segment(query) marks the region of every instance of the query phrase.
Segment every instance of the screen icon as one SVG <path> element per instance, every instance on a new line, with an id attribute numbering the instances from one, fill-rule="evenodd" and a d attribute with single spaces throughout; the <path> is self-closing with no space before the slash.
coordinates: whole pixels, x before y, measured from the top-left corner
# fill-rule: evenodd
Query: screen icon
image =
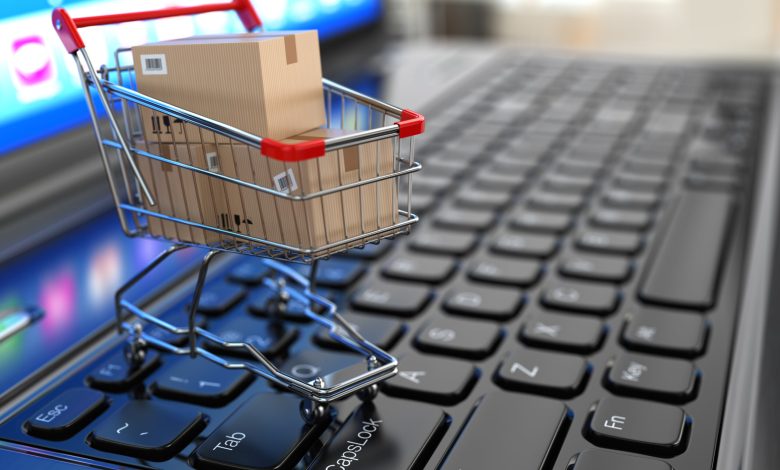
<path id="1" fill-rule="evenodd" d="M 57 72 L 52 50 L 44 37 L 36 34 L 32 34 L 16 38 L 11 41 L 10 63 L 12 80 L 17 93 L 17 98 L 20 102 L 27 103 L 51 97 L 61 90 L 57 78 Z"/>

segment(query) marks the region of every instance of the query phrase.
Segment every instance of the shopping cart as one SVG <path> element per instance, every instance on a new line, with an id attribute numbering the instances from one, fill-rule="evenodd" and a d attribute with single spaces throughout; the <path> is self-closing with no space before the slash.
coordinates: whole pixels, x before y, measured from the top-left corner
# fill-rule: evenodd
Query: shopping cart
<path id="1" fill-rule="evenodd" d="M 149 344 L 178 355 L 201 356 L 226 368 L 247 370 L 305 398 L 301 411 L 308 421 L 315 420 L 325 413 L 330 402 L 355 394 L 366 400 L 375 396 L 379 382 L 397 373 L 397 360 L 364 338 L 340 316 L 332 302 L 316 293 L 317 260 L 408 232 L 419 219 L 411 211 L 412 174 L 422 168 L 414 159 L 414 136 L 423 132 L 425 119 L 420 114 L 392 106 L 327 80 L 322 81 L 327 127 L 351 130 L 349 135 L 293 144 L 287 144 L 251 134 L 141 94 L 134 89 L 133 65 L 126 62 L 130 49 L 118 49 L 114 55 L 114 63 L 94 67 L 77 28 L 220 11 L 235 11 L 248 32 L 260 29 L 262 23 L 248 0 L 234 0 L 226 3 L 72 19 L 63 8 L 55 9 L 52 16 L 53 24 L 65 47 L 76 63 L 121 227 L 127 236 L 159 238 L 174 243 L 116 293 L 116 318 L 118 333 L 127 336 L 127 357 L 131 364 L 141 364 Z M 283 201 L 320 205 L 326 196 L 342 194 L 349 190 L 370 191 L 389 180 L 395 188 L 391 195 L 397 214 L 389 225 L 383 226 L 361 223 L 361 233 L 311 246 L 303 246 L 266 239 L 164 213 L 157 208 L 153 187 L 138 167 L 144 161 L 170 165 L 184 174 L 203 175 L 220 184 L 229 183 Z M 280 318 L 291 301 L 303 304 L 307 315 L 329 331 L 331 337 L 366 358 L 366 368 L 343 379 L 321 377 L 305 382 L 285 373 L 251 344 L 231 342 L 195 325 L 195 317 L 210 264 L 219 254 L 228 252 L 259 257 L 275 273 L 263 282 L 275 295 L 274 304 L 268 308 Z M 212 132 L 234 143 L 260 150 L 261 158 L 282 162 L 288 169 L 297 162 L 324 157 L 326 153 L 366 144 L 392 143 L 392 169 L 374 174 L 357 181 L 311 192 L 297 194 L 189 164 L 154 153 L 138 144 L 143 136 L 140 117 L 142 108 L 159 113 L 178 123 L 195 126 L 205 132 Z M 126 293 L 173 253 L 191 247 L 208 249 L 199 269 L 189 313 L 189 325 L 177 326 L 161 320 L 126 298 Z M 155 220 L 218 234 L 217 241 L 198 243 L 150 231 L 150 226 Z M 188 335 L 188 345 L 179 347 L 149 335 L 143 326 L 155 326 L 177 335 Z M 210 343 L 223 349 L 247 351 L 255 361 L 238 361 L 225 358 L 204 348 Z M 105 132 L 94 102 L 95 95 L 105 111 L 109 130 Z M 308 279 L 286 262 L 311 264 Z M 276 214 L 268 214 L 272 221 L 287 217 L 276 203 Z M 406 190 L 406 201 L 401 208 L 398 193 Z M 365 215 L 361 203 L 360 218 Z"/>

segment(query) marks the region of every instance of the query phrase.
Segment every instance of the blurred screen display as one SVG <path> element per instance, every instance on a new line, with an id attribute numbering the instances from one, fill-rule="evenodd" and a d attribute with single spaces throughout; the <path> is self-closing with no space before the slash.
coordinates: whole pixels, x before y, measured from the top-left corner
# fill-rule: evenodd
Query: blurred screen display
<path id="1" fill-rule="evenodd" d="M 89 117 L 73 59 L 65 50 L 51 26 L 51 8 L 66 7 L 72 17 L 88 16 L 216 2 L 155 0 L 26 0 L 0 2 L 0 155 L 49 136 L 86 123 Z M 94 66 L 113 63 L 113 51 L 118 48 L 154 41 L 204 34 L 243 32 L 243 27 L 234 12 L 216 12 L 201 15 L 82 29 L 82 35 Z M 331 38 L 375 21 L 381 13 L 381 0 L 252 0 L 267 30 L 318 29 L 321 40 Z"/>

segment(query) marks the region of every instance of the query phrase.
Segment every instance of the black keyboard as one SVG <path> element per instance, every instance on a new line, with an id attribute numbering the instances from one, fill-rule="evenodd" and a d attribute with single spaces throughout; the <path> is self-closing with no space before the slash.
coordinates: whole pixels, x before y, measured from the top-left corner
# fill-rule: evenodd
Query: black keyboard
<path id="1" fill-rule="evenodd" d="M 322 262 L 316 277 L 321 292 L 339 304 L 346 317 L 370 341 L 400 357 L 399 374 L 385 383 L 372 404 L 352 398 L 336 403 L 330 420 L 307 426 L 299 414 L 300 399 L 242 371 L 230 371 L 206 361 L 149 350 L 142 364 L 129 368 L 119 337 L 41 392 L 0 425 L 0 445 L 22 445 L 25 451 L 106 468 L 223 469 L 413 469 L 696 470 L 714 467 L 737 310 L 755 164 L 759 152 L 769 80 L 766 71 L 607 63 L 598 61 L 504 56 L 474 79 L 447 93 L 429 113 L 427 133 L 416 141 L 424 170 L 414 178 L 412 207 L 423 220 L 409 236 L 368 246 Z M 300 305 L 290 304 L 281 323 L 268 318 L 269 291 L 260 284 L 267 271 L 255 260 L 235 257 L 223 263 L 206 287 L 198 323 L 229 341 L 246 341 L 272 357 L 280 368 L 305 381 L 363 362 L 309 322 Z M 174 324 L 185 324 L 186 297 L 169 300 L 162 314 Z M 184 344 L 186 338 L 154 331 L 169 342 Z"/>

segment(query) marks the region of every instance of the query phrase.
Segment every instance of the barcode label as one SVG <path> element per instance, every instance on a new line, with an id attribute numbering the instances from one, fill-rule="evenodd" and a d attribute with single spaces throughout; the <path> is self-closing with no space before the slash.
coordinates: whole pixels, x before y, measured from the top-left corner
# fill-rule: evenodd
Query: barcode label
<path id="1" fill-rule="evenodd" d="M 275 186 L 277 191 L 282 192 L 287 194 L 298 189 L 297 183 L 292 169 L 288 169 L 287 171 L 279 173 L 273 177 Z"/>
<path id="2" fill-rule="evenodd" d="M 140 56 L 142 68 L 142 73 L 145 75 L 167 75 L 167 66 L 165 54 L 143 54 Z"/>
<path id="3" fill-rule="evenodd" d="M 207 166 L 209 171 L 213 173 L 220 173 L 220 167 L 217 152 L 208 152 L 206 154 Z"/>

